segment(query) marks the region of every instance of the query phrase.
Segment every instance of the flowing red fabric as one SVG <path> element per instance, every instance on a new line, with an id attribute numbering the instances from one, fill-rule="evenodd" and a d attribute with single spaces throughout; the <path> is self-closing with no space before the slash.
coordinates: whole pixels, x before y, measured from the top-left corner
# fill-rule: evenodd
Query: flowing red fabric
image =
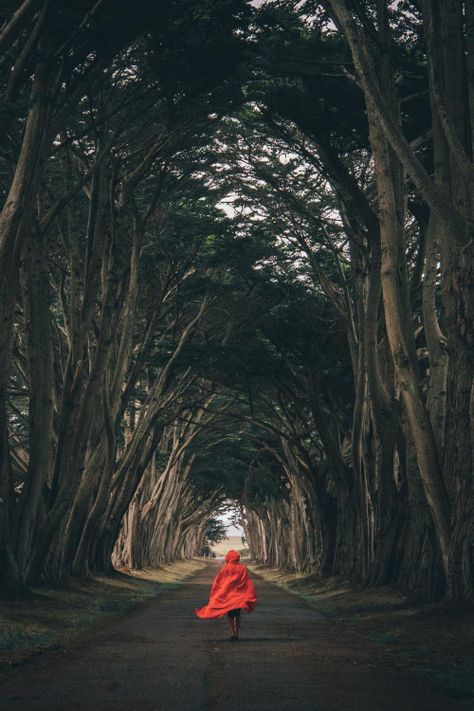
<path id="1" fill-rule="evenodd" d="M 256 608 L 257 596 L 245 565 L 239 562 L 240 556 L 236 551 L 230 550 L 225 557 L 226 564 L 219 572 L 213 581 L 208 604 L 194 612 L 199 618 L 212 618 L 221 617 L 231 610 L 239 608 L 251 612 Z"/>

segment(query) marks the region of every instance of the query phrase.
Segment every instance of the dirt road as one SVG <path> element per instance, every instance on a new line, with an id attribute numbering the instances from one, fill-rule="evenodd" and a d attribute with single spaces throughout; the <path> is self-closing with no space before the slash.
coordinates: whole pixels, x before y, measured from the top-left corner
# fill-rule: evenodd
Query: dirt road
<path id="1" fill-rule="evenodd" d="M 83 641 L 75 648 L 51 652 L 17 670 L 0 688 L 0 711 L 156 711 L 279 711 L 285 709 L 296 711 L 447 711 L 468 708 L 460 702 L 438 695 L 423 681 L 404 670 L 393 669 L 393 659 L 384 655 L 379 646 L 347 633 L 344 629 L 321 615 L 302 600 L 254 577 L 260 600 L 256 612 L 242 618 L 241 639 L 237 644 L 229 642 L 226 619 L 203 621 L 193 617 L 193 608 L 206 602 L 210 582 L 218 567 L 216 563 L 211 564 L 187 584 L 144 605 L 111 628 Z"/>

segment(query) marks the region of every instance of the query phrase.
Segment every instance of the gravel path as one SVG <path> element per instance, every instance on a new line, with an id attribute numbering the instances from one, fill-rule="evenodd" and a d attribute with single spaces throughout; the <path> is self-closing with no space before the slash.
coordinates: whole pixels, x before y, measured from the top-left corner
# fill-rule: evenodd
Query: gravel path
<path id="1" fill-rule="evenodd" d="M 260 600 L 256 612 L 242 617 L 241 640 L 237 643 L 229 643 L 226 619 L 202 621 L 194 617 L 193 608 L 205 604 L 211 580 L 219 566 L 213 562 L 186 584 L 144 605 L 111 627 L 84 638 L 75 648 L 50 652 L 16 670 L 0 688 L 0 711 L 156 711 L 279 711 L 285 709 L 296 711 L 449 711 L 467 708 L 459 702 L 434 693 L 424 681 L 403 670 L 394 669 L 392 660 L 375 644 L 347 633 L 344 628 L 325 618 L 304 601 L 254 576 Z"/>

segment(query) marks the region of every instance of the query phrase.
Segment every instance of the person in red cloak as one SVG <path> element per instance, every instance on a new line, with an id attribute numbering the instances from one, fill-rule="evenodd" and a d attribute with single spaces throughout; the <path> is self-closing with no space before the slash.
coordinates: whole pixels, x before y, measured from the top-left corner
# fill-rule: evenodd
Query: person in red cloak
<path id="1" fill-rule="evenodd" d="M 234 550 L 230 550 L 225 557 L 226 562 L 215 578 L 212 585 L 208 605 L 195 610 L 195 614 L 201 618 L 212 618 L 221 617 L 227 613 L 231 634 L 231 641 L 238 641 L 239 635 L 241 609 L 251 612 L 255 609 L 257 602 L 257 596 L 246 566 L 240 562 L 240 555 Z"/>

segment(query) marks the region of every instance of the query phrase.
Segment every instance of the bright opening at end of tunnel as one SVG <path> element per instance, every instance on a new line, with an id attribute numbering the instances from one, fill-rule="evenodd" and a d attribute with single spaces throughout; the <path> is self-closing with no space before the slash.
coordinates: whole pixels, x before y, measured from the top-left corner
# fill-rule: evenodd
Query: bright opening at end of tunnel
<path id="1" fill-rule="evenodd" d="M 243 558 L 248 554 L 248 549 L 244 537 L 244 532 L 242 526 L 237 522 L 234 510 L 228 510 L 221 513 L 216 517 L 221 524 L 225 527 L 226 537 L 215 543 L 211 546 L 212 553 L 217 557 L 224 557 L 227 552 L 231 549 L 238 550 Z"/>

